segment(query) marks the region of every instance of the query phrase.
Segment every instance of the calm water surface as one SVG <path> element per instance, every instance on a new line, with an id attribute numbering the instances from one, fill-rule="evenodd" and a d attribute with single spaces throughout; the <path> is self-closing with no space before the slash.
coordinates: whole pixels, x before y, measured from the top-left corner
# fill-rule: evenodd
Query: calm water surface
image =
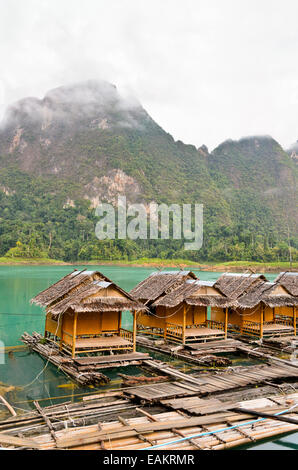
<path id="1" fill-rule="evenodd" d="M 30 304 L 30 299 L 38 293 L 74 269 L 84 269 L 80 266 L 0 266 L 0 340 L 6 347 L 21 346 L 20 337 L 25 330 L 29 333 L 35 331 L 43 333 L 44 325 L 44 313 L 41 308 Z M 30 352 L 25 348 L 6 352 L 4 365 L 0 355 L 0 393 L 5 393 L 10 403 L 16 407 L 27 410 L 33 408 L 33 400 L 40 400 L 43 406 L 69 400 L 76 401 L 86 393 L 96 393 L 99 388 L 89 387 L 80 387 L 73 383 L 53 365 L 49 363 L 44 371 L 36 378 L 39 373 L 44 368 L 46 361 L 36 354 Z M 153 268 L 143 268 L 108 266 L 87 266 L 88 270 L 98 269 L 127 291 L 131 289 L 139 282 L 157 269 Z M 263 449 L 298 449 L 298 432 L 288 436 L 257 444 L 248 448 Z M 105 371 L 112 381 L 100 390 L 121 387 L 122 380 L 117 376 L 118 368 Z M 216 280 L 221 273 L 193 270 L 200 279 L 207 280 Z M 186 372 L 191 372 L 194 367 L 173 358 L 172 363 Z M 135 366 L 126 367 L 126 373 L 132 375 L 143 375 L 144 371 Z M 131 327 L 132 321 L 130 313 L 125 313 L 122 324 L 127 328 Z M 155 358 L 169 361 L 169 357 L 150 352 Z M 6 411 L 0 405 L 0 419 L 7 416 Z M 277 274 L 268 274 L 268 279 L 273 280 Z M 240 360 L 231 356 L 234 363 Z"/>

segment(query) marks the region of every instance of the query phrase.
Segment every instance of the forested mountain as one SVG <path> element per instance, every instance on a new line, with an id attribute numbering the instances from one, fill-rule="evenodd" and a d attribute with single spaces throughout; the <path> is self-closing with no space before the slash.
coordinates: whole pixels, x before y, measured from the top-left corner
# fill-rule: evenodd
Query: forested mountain
<path id="1" fill-rule="evenodd" d="M 254 137 L 225 142 L 210 153 L 205 146 L 199 148 L 176 141 L 153 120 L 136 100 L 121 97 L 115 86 L 105 82 L 90 81 L 58 88 L 47 93 L 44 99 L 26 98 L 14 104 L 8 109 L 0 130 L 0 255 L 43 256 L 66 260 L 111 259 L 130 259 L 141 257 L 187 258 L 198 261 L 250 259 L 259 261 L 288 260 L 290 251 L 294 259 L 297 254 L 297 201 L 295 192 L 297 181 L 297 162 L 270 137 Z M 129 240 L 97 241 L 94 232 L 96 221 L 94 207 L 101 201 L 116 203 L 118 194 L 126 195 L 128 202 L 200 203 L 204 204 L 204 244 L 200 251 L 183 252 L 183 241 L 133 241 Z"/>

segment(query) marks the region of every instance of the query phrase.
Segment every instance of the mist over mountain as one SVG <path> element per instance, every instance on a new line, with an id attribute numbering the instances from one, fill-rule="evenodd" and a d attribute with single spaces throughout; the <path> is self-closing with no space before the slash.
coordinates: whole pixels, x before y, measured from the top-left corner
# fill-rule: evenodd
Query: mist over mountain
<path id="1" fill-rule="evenodd" d="M 257 136 L 244 138 L 238 141 L 227 140 L 210 153 L 205 145 L 199 148 L 176 141 L 153 120 L 136 99 L 121 96 L 115 86 L 105 81 L 90 81 L 60 87 L 48 92 L 43 99 L 26 98 L 11 105 L 8 109 L 0 128 L 0 194 L 1 214 L 0 255 L 4 254 L 20 240 L 27 247 L 34 237 L 33 244 L 49 256 L 66 259 L 88 259 L 107 256 L 120 257 L 139 255 L 171 257 L 184 255 L 180 241 L 156 242 L 139 242 L 129 251 L 130 240 L 120 246 L 115 240 L 110 251 L 102 251 L 103 245 L 94 236 L 94 207 L 101 201 L 115 203 L 119 194 L 126 195 L 129 202 L 204 203 L 204 247 L 197 253 L 191 252 L 186 255 L 193 259 L 219 260 L 224 259 L 287 259 L 290 242 L 293 254 L 297 246 L 297 161 L 269 136 Z"/>

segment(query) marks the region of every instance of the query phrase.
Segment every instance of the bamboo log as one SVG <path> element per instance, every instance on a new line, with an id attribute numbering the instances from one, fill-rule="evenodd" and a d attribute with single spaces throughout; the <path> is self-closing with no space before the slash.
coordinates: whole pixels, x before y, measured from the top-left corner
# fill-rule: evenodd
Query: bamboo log
<path id="1" fill-rule="evenodd" d="M 0 395 L 0 399 L 2 402 L 6 407 L 12 415 L 13 416 L 17 416 L 17 414 L 13 408 L 2 395 Z"/>
<path id="2" fill-rule="evenodd" d="M 278 415 L 275 415 L 256 410 L 252 410 L 243 408 L 232 408 L 232 412 L 233 411 L 237 413 L 244 413 L 249 414 L 253 416 L 266 418 L 285 422 L 298 425 L 298 420 L 296 419 Z"/>
<path id="3" fill-rule="evenodd" d="M 17 446 L 18 447 L 32 448 L 37 449 L 39 448 L 39 444 L 38 444 L 34 441 L 30 439 L 25 438 L 21 438 L 1 433 L 0 434 L 0 442 L 1 444 Z"/>

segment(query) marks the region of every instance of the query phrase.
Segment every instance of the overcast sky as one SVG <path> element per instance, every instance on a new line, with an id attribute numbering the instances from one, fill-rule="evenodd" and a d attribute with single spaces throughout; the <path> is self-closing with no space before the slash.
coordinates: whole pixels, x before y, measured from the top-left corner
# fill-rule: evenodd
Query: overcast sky
<path id="1" fill-rule="evenodd" d="M 35 96 L 42 98 L 49 89 L 65 84 L 86 79 L 104 78 L 116 84 L 119 89 L 131 90 L 153 118 L 176 139 L 199 146 L 205 143 L 211 150 L 227 138 L 237 139 L 249 135 L 270 134 L 286 148 L 298 138 L 298 0 L 0 0 L 0 115 L 8 104 L 26 96 Z"/>

